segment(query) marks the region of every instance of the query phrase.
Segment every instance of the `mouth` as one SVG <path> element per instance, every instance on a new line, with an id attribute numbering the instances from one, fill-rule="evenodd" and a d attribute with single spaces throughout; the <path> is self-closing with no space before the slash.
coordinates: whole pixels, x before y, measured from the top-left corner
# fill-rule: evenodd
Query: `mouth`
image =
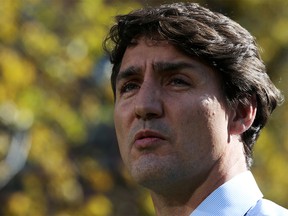
<path id="1" fill-rule="evenodd" d="M 134 138 L 134 146 L 138 149 L 142 150 L 147 149 L 156 148 L 162 141 L 166 140 L 164 136 L 160 133 L 155 131 L 149 130 L 142 130 L 138 132 L 137 132 Z"/>

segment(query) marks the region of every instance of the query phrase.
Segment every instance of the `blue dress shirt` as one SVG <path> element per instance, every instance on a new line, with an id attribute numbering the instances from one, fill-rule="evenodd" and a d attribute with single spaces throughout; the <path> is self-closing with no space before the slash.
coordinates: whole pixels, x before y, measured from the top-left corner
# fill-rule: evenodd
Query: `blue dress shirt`
<path id="1" fill-rule="evenodd" d="M 288 211 L 282 207 L 268 200 L 263 199 L 263 196 L 251 172 L 247 171 L 236 176 L 222 185 L 209 195 L 189 216 L 288 216 Z"/>

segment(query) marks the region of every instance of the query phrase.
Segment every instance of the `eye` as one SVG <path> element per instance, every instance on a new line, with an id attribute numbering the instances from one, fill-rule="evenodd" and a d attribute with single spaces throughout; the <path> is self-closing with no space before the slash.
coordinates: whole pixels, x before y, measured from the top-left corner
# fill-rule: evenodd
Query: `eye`
<path id="1" fill-rule="evenodd" d="M 185 86 L 190 86 L 189 82 L 182 78 L 176 77 L 174 77 L 169 80 L 169 85 L 176 86 L 174 87 L 180 86 L 178 87 Z"/>
<path id="2" fill-rule="evenodd" d="M 123 85 L 120 89 L 120 93 L 123 94 L 128 93 L 134 90 L 139 89 L 139 85 L 137 83 L 133 82 L 128 82 L 124 84 Z"/>

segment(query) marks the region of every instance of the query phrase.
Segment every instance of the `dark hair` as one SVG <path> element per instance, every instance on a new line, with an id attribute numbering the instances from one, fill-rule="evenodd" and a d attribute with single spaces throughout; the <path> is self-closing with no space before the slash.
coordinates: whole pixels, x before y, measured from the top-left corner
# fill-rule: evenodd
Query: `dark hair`
<path id="1" fill-rule="evenodd" d="M 103 44 L 105 49 L 109 54 L 113 66 L 111 78 L 112 89 L 115 95 L 115 82 L 125 50 L 131 44 L 131 40 L 137 37 L 142 36 L 154 40 L 166 40 L 188 56 L 197 56 L 209 64 L 221 74 L 222 78 L 224 91 L 228 104 L 232 106 L 239 103 L 244 106 L 251 103 L 251 98 L 256 98 L 257 102 L 257 110 L 256 117 L 251 127 L 241 135 L 244 143 L 247 167 L 250 168 L 252 161 L 252 150 L 261 130 L 266 123 L 269 116 L 275 108 L 278 105 L 283 101 L 283 97 L 279 90 L 274 86 L 266 72 L 265 66 L 260 56 L 259 51 L 254 38 L 251 34 L 237 23 L 222 14 L 213 12 L 206 8 L 202 7 L 195 3 L 173 3 L 175 4 L 164 5 L 154 8 L 150 7 L 133 11 L 126 15 L 120 15 L 116 17 L 117 23 L 110 30 L 110 32 Z M 112 50 L 110 49 L 108 42 L 112 42 Z"/>

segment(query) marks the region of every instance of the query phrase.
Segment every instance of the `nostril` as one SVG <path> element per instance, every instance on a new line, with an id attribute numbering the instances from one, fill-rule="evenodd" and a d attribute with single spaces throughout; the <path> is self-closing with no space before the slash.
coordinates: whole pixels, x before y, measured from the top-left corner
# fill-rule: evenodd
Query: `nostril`
<path id="1" fill-rule="evenodd" d="M 154 113 L 147 113 L 145 117 L 144 116 L 144 120 L 150 120 L 154 118 L 158 118 L 158 115 Z"/>
<path id="2" fill-rule="evenodd" d="M 137 118 L 145 120 L 149 120 L 154 118 L 158 118 L 163 115 L 163 109 L 162 102 L 158 100 L 156 101 L 152 101 L 144 103 L 144 102 L 137 104 L 136 103 L 134 109 L 136 110 L 134 111 Z"/>

